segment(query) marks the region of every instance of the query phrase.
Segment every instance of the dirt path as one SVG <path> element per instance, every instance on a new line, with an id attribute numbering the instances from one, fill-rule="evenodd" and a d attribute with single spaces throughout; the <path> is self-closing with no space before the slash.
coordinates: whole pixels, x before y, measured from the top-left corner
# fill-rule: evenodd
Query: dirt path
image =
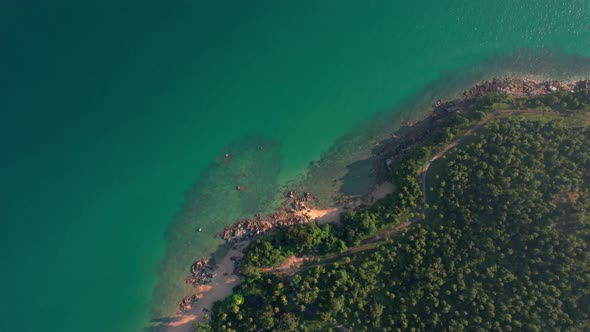
<path id="1" fill-rule="evenodd" d="M 464 133 L 458 138 L 446 146 L 438 153 L 430 159 L 422 169 L 421 173 L 422 179 L 422 190 L 424 202 L 427 203 L 426 186 L 427 172 L 428 174 L 429 169 L 433 162 L 443 156 L 451 149 L 457 146 L 467 137 L 472 136 L 474 132 L 478 130 L 490 120 L 500 112 L 494 112 L 488 115 L 471 128 Z M 506 111 L 504 112 L 510 112 Z"/>
<path id="2" fill-rule="evenodd" d="M 427 208 L 425 208 L 422 215 L 414 218 L 407 222 L 392 229 L 386 230 L 376 234 L 366 239 L 359 245 L 352 247 L 341 253 L 325 257 L 318 262 L 306 266 L 300 267 L 304 261 L 303 258 L 290 257 L 277 268 L 266 267 L 261 269 L 260 272 L 283 273 L 288 269 L 291 271 L 290 275 L 301 273 L 310 269 L 333 261 L 347 254 L 366 250 L 373 247 L 372 245 L 380 240 L 388 237 L 420 220 L 424 217 Z M 500 113 L 504 114 L 518 112 L 530 112 L 530 110 L 519 111 L 507 110 L 505 111 L 497 111 L 488 115 L 456 139 L 447 145 L 439 152 L 428 161 L 421 171 L 422 183 L 422 191 L 424 202 L 427 203 L 426 192 L 426 182 L 427 174 L 432 163 L 446 154 L 448 151 L 457 146 L 467 137 L 471 136 L 478 130 L 493 118 Z M 287 268 L 280 268 L 286 266 Z"/>
<path id="3" fill-rule="evenodd" d="M 282 273 L 290 271 L 289 275 L 295 275 L 306 271 L 314 267 L 320 266 L 335 260 L 347 254 L 363 251 L 373 247 L 373 244 L 377 243 L 380 240 L 386 238 L 402 229 L 409 227 L 413 223 L 422 217 L 417 217 L 412 220 L 401 225 L 396 226 L 395 228 L 383 231 L 364 240 L 359 245 L 349 248 L 344 252 L 325 257 L 319 261 L 312 264 L 301 267 L 306 261 L 311 261 L 314 257 L 304 257 L 298 258 L 294 256 L 288 258 L 278 267 L 266 267 L 260 268 L 259 272 L 270 273 Z"/>
<path id="4" fill-rule="evenodd" d="M 283 273 L 294 270 L 298 269 L 304 263 L 313 259 L 313 256 L 306 256 L 300 257 L 292 256 L 289 257 L 278 266 L 276 267 L 264 267 L 259 269 L 259 272 L 264 273 Z"/>
<path id="5" fill-rule="evenodd" d="M 436 160 L 443 156 L 451 149 L 459 145 L 465 138 L 473 135 L 475 131 L 479 130 L 479 129 L 496 116 L 500 114 L 515 114 L 534 113 L 539 111 L 528 109 L 523 110 L 508 110 L 496 111 L 488 115 L 464 133 L 458 138 L 446 146 L 438 153 L 428 161 L 421 171 L 422 181 L 422 190 L 424 202 L 427 203 L 426 190 L 426 184 L 427 174 L 432 163 Z"/>
<path id="6" fill-rule="evenodd" d="M 392 229 L 386 230 L 372 236 L 366 239 L 359 245 L 349 248 L 344 252 L 325 257 L 319 261 L 310 265 L 302 266 L 306 261 L 310 261 L 314 257 L 304 257 L 298 258 L 294 256 L 288 258 L 278 267 L 269 267 L 261 268 L 259 272 L 268 273 L 278 273 L 283 274 L 289 271 L 290 276 L 304 272 L 312 268 L 334 261 L 347 254 L 363 251 L 374 247 L 374 244 L 384 238 L 386 238 L 403 229 L 424 218 L 426 210 L 426 207 L 421 215 L 416 217 L 407 222 Z M 433 162 L 445 155 L 448 151 L 457 146 L 467 137 L 471 136 L 490 120 L 500 113 L 506 114 L 516 112 L 514 111 L 498 111 L 488 115 L 456 139 L 443 148 L 441 151 L 431 158 L 421 170 L 423 199 L 425 204 L 427 203 L 426 192 L 426 180 L 429 169 Z M 344 325 L 337 323 L 332 323 L 333 327 L 342 331 L 350 331 Z"/>
<path id="7" fill-rule="evenodd" d="M 212 307 L 213 303 L 224 299 L 232 294 L 232 289 L 240 283 L 240 275 L 234 274 L 235 264 L 235 260 L 241 260 L 244 254 L 243 250 L 249 243 L 249 241 L 241 241 L 232 249 L 228 251 L 212 271 L 213 275 L 211 282 L 205 285 L 199 285 L 195 290 L 197 301 L 193 304 L 191 309 L 181 313 L 176 314 L 166 327 L 166 332 L 192 332 L 194 323 L 202 322 L 206 320 L 207 313 Z M 327 209 L 311 209 L 305 211 L 312 220 L 318 220 L 320 223 L 333 222 L 337 221 L 341 211 L 339 208 Z M 279 271 L 287 271 L 298 268 L 306 258 L 297 258 L 293 257 L 279 267 Z"/>
<path id="8" fill-rule="evenodd" d="M 201 320 L 206 314 L 207 309 L 210 309 L 213 303 L 230 295 L 233 287 L 239 284 L 239 276 L 233 274 L 234 263 L 231 257 L 243 257 L 242 245 L 238 248 L 231 250 L 217 266 L 211 283 L 207 285 L 200 285 L 196 292 L 198 300 L 191 310 L 176 315 L 174 321 L 169 323 L 167 331 L 172 332 L 184 332 L 192 331 L 192 324 Z M 366 239 L 359 245 L 349 248 L 344 252 L 326 257 L 315 263 L 307 265 L 303 263 L 311 261 L 314 257 L 289 257 L 278 267 L 269 267 L 261 268 L 259 272 L 268 273 L 276 273 L 293 275 L 304 272 L 314 267 L 326 264 L 348 254 L 363 251 L 374 247 L 375 243 L 394 234 L 420 220 L 425 216 L 426 208 L 423 213 L 407 222 L 390 229 L 385 230 Z M 447 145 L 427 162 L 421 170 L 423 202 L 427 203 L 426 191 L 427 174 L 433 162 L 445 155 L 448 151 L 457 146 L 467 137 L 471 136 L 490 120 L 499 114 L 509 114 L 517 112 L 530 112 L 530 110 L 517 111 L 507 110 L 494 112 L 488 115 L 453 141 Z M 338 217 L 341 212 L 340 208 L 307 211 L 313 219 L 319 219 L 321 223 L 337 221 Z M 390 187 L 378 189 L 375 195 L 375 200 L 393 191 Z M 338 326 L 339 330 L 345 327 Z"/>

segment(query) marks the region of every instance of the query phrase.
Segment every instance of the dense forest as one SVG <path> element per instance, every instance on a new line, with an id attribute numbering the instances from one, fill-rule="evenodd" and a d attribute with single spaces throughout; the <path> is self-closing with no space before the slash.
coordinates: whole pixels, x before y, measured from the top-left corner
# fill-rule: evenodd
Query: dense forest
<path id="1" fill-rule="evenodd" d="M 397 191 L 369 208 L 343 215 L 340 223 L 320 226 L 313 223 L 290 227 L 253 241 L 247 250 L 242 270 L 242 282 L 230 297 L 214 306 L 209 324 L 197 326 L 196 331 L 308 331 L 327 330 L 380 331 L 577 331 L 590 329 L 590 198 L 590 134 L 588 108 L 590 103 L 588 91 L 529 98 L 515 98 L 504 95 L 488 96 L 475 112 L 451 114 L 422 145 L 409 149 L 391 170 L 391 181 L 397 185 Z M 259 267 L 278 265 L 290 255 L 316 257 L 291 274 L 260 273 Z M 433 162 L 426 179 L 427 203 L 423 200 L 421 171 L 426 162 L 451 142 L 461 143 Z M 479 124 L 486 118 L 492 118 L 467 137 L 458 141 L 467 130 Z M 386 234 L 385 238 L 377 240 L 376 234 Z"/>

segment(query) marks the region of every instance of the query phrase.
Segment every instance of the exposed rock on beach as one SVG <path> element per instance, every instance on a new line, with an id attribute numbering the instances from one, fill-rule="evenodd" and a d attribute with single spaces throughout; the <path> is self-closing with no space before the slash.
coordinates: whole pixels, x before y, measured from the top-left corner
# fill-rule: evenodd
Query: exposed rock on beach
<path id="1" fill-rule="evenodd" d="M 258 215 L 252 218 L 246 218 L 226 227 L 218 236 L 225 241 L 230 253 L 219 263 L 225 267 L 219 270 L 212 260 L 201 259 L 192 264 L 186 283 L 193 286 L 198 292 L 194 295 L 184 297 L 178 306 L 181 312 L 192 310 L 196 316 L 192 320 L 196 320 L 202 317 L 200 311 L 208 310 L 214 300 L 223 299 L 222 295 L 231 295 L 231 287 L 239 283 L 239 271 L 244 249 L 250 240 L 269 233 L 276 228 L 311 222 L 327 214 L 338 214 L 343 211 L 357 209 L 371 204 L 393 191 L 393 184 L 384 182 L 388 177 L 389 171 L 407 150 L 423 142 L 439 126 L 440 122 L 454 112 L 468 112 L 476 110 L 482 99 L 492 94 L 501 93 L 517 97 L 538 96 L 561 92 L 569 92 L 590 88 L 590 79 L 576 82 L 552 81 L 539 81 L 517 78 L 500 78 L 481 82 L 464 92 L 463 97 L 451 101 L 439 100 L 434 103 L 432 112 L 424 119 L 399 130 L 384 140 L 371 160 L 378 184 L 375 191 L 366 197 L 342 196 L 337 202 L 337 206 L 329 210 L 317 210 L 311 206 L 316 199 L 310 192 L 298 193 L 291 191 L 285 192 L 285 200 L 280 208 L 272 214 L 265 216 Z M 239 192 L 247 188 L 239 184 L 235 189 Z M 206 302 L 194 304 L 204 297 Z M 231 157 L 228 153 L 225 157 L 226 161 Z M 226 293 L 220 294 L 221 289 Z"/>
<path id="2" fill-rule="evenodd" d="M 204 258 L 194 262 L 191 266 L 191 274 L 185 280 L 186 284 L 196 287 L 201 285 L 205 285 L 210 283 L 213 277 L 213 270 L 215 269 L 215 265 L 214 261 Z M 195 294 L 191 296 L 187 296 L 179 303 L 179 307 L 180 313 L 191 309 L 194 302 L 198 300 Z"/>
<path id="3" fill-rule="evenodd" d="M 312 208 L 308 204 L 315 199 L 308 191 L 298 196 L 292 190 L 286 194 L 287 198 L 280 210 L 268 216 L 258 216 L 255 218 L 249 218 L 243 219 L 225 228 L 219 235 L 223 239 L 229 243 L 233 243 L 245 240 L 249 240 L 253 238 L 267 233 L 271 230 L 277 227 L 284 227 L 295 224 L 301 224 L 309 222 L 313 220 Z"/>
<path id="4" fill-rule="evenodd" d="M 403 153 L 405 151 L 423 142 L 439 124 L 439 122 L 454 112 L 470 112 L 475 110 L 480 103 L 481 99 L 492 94 L 503 93 L 510 96 L 521 97 L 529 97 L 546 95 L 561 92 L 573 92 L 590 88 L 590 79 L 573 82 L 569 81 L 540 81 L 521 78 L 510 78 L 506 77 L 483 81 L 464 91 L 462 97 L 449 101 L 439 99 L 432 105 L 433 111 L 424 119 L 416 123 L 408 123 L 407 128 L 403 128 L 398 133 L 391 134 L 390 139 L 383 143 L 375 158 L 374 168 L 379 182 L 386 179 L 389 171 Z"/>

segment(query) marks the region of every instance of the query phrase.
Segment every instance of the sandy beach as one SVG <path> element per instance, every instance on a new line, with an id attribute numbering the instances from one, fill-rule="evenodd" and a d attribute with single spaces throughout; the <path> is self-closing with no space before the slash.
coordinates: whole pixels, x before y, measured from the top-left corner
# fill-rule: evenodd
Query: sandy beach
<path id="1" fill-rule="evenodd" d="M 213 270 L 213 276 L 210 283 L 204 285 L 200 285 L 195 288 L 195 292 L 197 299 L 190 310 L 178 314 L 174 316 L 173 321 L 169 322 L 166 331 L 169 332 L 189 332 L 193 331 L 193 324 L 206 320 L 207 316 L 207 311 L 211 310 L 213 303 L 224 299 L 232 294 L 232 289 L 240 283 L 240 279 L 239 275 L 234 274 L 235 260 L 243 258 L 243 250 L 249 243 L 249 241 L 241 241 L 229 250 Z M 337 221 L 341 210 L 340 208 L 333 208 L 329 209 L 310 209 L 306 213 L 314 219 L 324 223 Z"/>
<path id="2" fill-rule="evenodd" d="M 174 332 L 189 332 L 193 331 L 193 324 L 203 320 L 215 302 L 222 300 L 231 295 L 233 287 L 239 284 L 241 278 L 234 273 L 235 264 L 231 257 L 243 257 L 242 250 L 248 245 L 249 241 L 244 241 L 229 250 L 223 258 L 215 267 L 213 271 L 213 276 L 210 283 L 205 285 L 200 285 L 195 288 L 195 292 L 197 299 L 190 310 L 177 314 L 172 322 L 168 323 L 168 327 L 165 331 Z"/>
<path id="3" fill-rule="evenodd" d="M 195 288 L 195 293 L 197 300 L 193 305 L 191 309 L 174 316 L 173 321 L 169 322 L 166 329 L 167 332 L 189 332 L 193 331 L 193 324 L 207 320 L 207 314 L 211 309 L 214 303 L 224 299 L 232 294 L 232 289 L 240 283 L 240 276 L 234 273 L 236 260 L 240 260 L 243 256 L 243 249 L 248 245 L 250 241 L 246 240 L 239 242 L 232 246 L 219 263 L 213 268 L 211 282 L 204 285 L 200 285 Z M 321 224 L 338 222 L 340 215 L 345 209 L 341 206 L 326 209 L 308 208 L 297 213 L 305 213 L 310 220 L 314 220 Z M 381 198 L 394 191 L 395 186 L 388 182 L 384 182 L 375 186 L 371 194 L 366 197 L 358 199 L 359 203 L 362 201 L 371 203 Z M 278 270 L 287 270 L 292 267 L 302 264 L 307 258 L 290 257 Z"/>

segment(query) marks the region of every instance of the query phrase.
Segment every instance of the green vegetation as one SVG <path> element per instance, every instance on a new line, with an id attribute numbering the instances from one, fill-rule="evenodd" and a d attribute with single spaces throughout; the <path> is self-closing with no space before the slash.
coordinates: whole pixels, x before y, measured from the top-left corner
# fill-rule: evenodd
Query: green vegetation
<path id="1" fill-rule="evenodd" d="M 329 253 L 346 251 L 347 247 L 343 240 L 336 237 L 336 233 L 331 225 L 324 225 L 321 227 L 314 223 L 296 225 L 283 229 L 271 236 L 256 239 L 247 249 L 244 262 L 246 266 L 259 267 L 276 265 L 283 261 L 285 258 L 293 255 Z"/>
<path id="2" fill-rule="evenodd" d="M 336 330 L 340 325 L 356 331 L 577 331 L 590 329 L 590 171 L 590 128 L 585 126 L 590 100 L 588 91 L 574 93 L 561 93 L 534 98 L 516 98 L 500 95 L 488 96 L 476 112 L 450 114 L 425 142 L 409 151 L 395 165 L 391 175 L 399 190 L 370 208 L 344 215 L 340 224 L 319 226 L 312 224 L 293 226 L 253 242 L 246 253 L 242 282 L 234 291 L 234 295 L 214 306 L 209 327 L 201 326 L 199 331 L 298 331 Z M 529 111 L 501 113 L 466 139 L 457 147 L 433 163 L 428 178 L 428 206 L 422 199 L 421 170 L 428 160 L 479 122 L 498 110 L 510 108 Z M 277 265 L 289 255 L 314 255 L 318 259 L 291 275 L 259 273 L 257 267 Z M 375 245 L 357 246 L 376 234 L 410 221 L 415 223 Z"/>

